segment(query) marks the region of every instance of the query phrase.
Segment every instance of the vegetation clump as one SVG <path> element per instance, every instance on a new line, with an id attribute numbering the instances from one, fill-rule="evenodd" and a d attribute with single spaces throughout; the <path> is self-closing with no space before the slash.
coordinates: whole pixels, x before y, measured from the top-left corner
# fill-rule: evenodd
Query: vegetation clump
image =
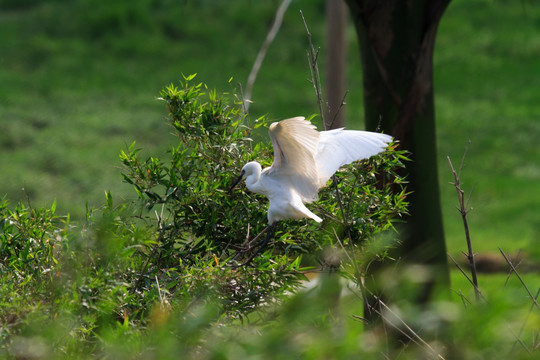
<path id="1" fill-rule="evenodd" d="M 169 85 L 160 94 L 167 107 L 170 125 L 179 142 L 160 158 L 153 156 L 144 158 L 134 144 L 120 154 L 124 181 L 133 186 L 138 198 L 134 201 L 117 203 L 107 191 L 104 206 L 97 209 L 87 209 L 86 220 L 79 224 L 71 223 L 69 216 L 58 216 L 55 203 L 50 208 L 36 209 L 22 203 L 11 209 L 6 199 L 0 208 L 0 274 L 2 278 L 1 336 L 2 342 L 1 354 L 10 357 L 109 356 L 127 343 L 135 345 L 130 354 L 156 351 L 145 347 L 159 329 L 182 324 L 194 328 L 170 330 L 167 334 L 195 352 L 208 351 L 200 337 L 219 328 L 211 325 L 228 326 L 223 336 L 236 328 L 231 326 L 238 321 L 265 324 L 271 323 L 286 295 L 294 292 L 305 277 L 302 271 L 313 267 L 316 261 L 324 262 L 325 249 L 333 244 L 353 254 L 371 246 L 376 234 L 392 228 L 393 224 L 406 209 L 405 189 L 395 194 L 389 186 L 402 186 L 403 180 L 394 173 L 406 157 L 392 148 L 385 154 L 351 166 L 334 179 L 335 184 L 321 192 L 321 200 L 314 205 L 326 218 L 322 225 L 306 220 L 286 221 L 272 244 L 247 267 L 230 266 L 231 259 L 248 257 L 252 250 L 248 245 L 266 226 L 266 200 L 256 195 L 240 190 L 228 194 L 231 181 L 243 164 L 255 158 L 271 161 L 272 151 L 269 141 L 254 141 L 268 124 L 264 117 L 251 122 L 243 110 L 242 100 L 232 95 L 219 95 L 188 76 L 179 86 Z M 366 258 L 351 256 L 346 262 L 355 262 L 354 269 L 360 269 Z M 390 245 L 386 243 L 377 254 L 382 257 Z M 23 347 L 26 341 L 38 345 L 36 349 Z M 338 261 L 333 268 L 344 269 Z"/>

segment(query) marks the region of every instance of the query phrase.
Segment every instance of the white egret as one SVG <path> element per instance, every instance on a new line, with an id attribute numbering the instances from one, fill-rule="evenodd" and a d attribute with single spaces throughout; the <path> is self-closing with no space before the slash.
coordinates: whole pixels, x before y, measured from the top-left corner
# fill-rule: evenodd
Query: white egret
<path id="1" fill-rule="evenodd" d="M 237 180 L 232 184 L 231 189 L 239 182 L 244 179 L 247 187 L 250 191 L 264 195 L 269 199 L 268 218 L 270 231 L 257 252 L 249 259 L 247 263 L 266 245 L 275 230 L 275 226 L 279 220 L 291 219 L 310 218 L 318 222 L 323 220 L 304 205 L 317 199 L 318 192 L 341 166 L 351 163 L 357 160 L 365 159 L 384 151 L 392 137 L 388 135 L 374 132 L 337 129 L 319 132 L 314 125 L 303 117 L 296 117 L 272 123 L 269 128 L 269 132 L 273 147 L 274 159 L 271 166 L 263 170 L 260 164 L 255 161 L 249 162 L 243 166 L 241 173 Z"/>

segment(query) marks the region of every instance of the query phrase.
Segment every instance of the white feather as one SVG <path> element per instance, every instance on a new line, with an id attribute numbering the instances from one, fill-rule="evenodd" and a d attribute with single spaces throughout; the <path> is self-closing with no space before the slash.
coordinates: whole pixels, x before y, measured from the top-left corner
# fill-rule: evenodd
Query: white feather
<path id="1" fill-rule="evenodd" d="M 249 190 L 266 195 L 270 202 L 268 213 L 268 219 L 270 224 L 283 219 L 308 217 L 318 222 L 323 220 L 305 207 L 304 203 L 316 200 L 319 189 L 324 186 L 330 177 L 342 166 L 357 160 L 368 158 L 383 151 L 392 139 L 389 135 L 364 131 L 356 131 L 340 129 L 318 132 L 315 127 L 303 117 L 296 117 L 271 124 L 269 131 L 274 151 L 274 160 L 272 166 L 261 171 L 261 165 L 256 162 L 250 162 L 243 167 L 241 176 L 246 179 L 246 184 Z"/>
<path id="2" fill-rule="evenodd" d="M 315 157 L 316 161 L 319 179 L 319 185 L 322 187 L 339 168 L 358 160 L 366 159 L 385 150 L 392 137 L 388 135 L 374 132 L 335 129 L 321 132 L 317 153 Z"/>
<path id="3" fill-rule="evenodd" d="M 269 131 L 272 140 L 274 151 L 274 161 L 268 173 L 278 175 L 288 176 L 295 189 L 300 195 L 304 201 L 313 201 L 319 187 L 318 174 L 317 166 L 315 157 L 318 151 L 320 135 L 315 126 L 308 121 L 303 117 L 296 117 L 271 124 Z"/>

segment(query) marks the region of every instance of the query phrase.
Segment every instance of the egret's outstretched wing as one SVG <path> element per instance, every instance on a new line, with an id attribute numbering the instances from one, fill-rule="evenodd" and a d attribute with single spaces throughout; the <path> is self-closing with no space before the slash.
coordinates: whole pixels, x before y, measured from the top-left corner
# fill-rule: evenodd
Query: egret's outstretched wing
<path id="1" fill-rule="evenodd" d="M 315 160 L 316 152 L 317 154 L 320 134 L 313 125 L 303 117 L 296 117 L 271 124 L 269 131 L 273 146 L 274 154 L 274 161 L 268 173 L 278 173 L 288 176 L 296 190 L 305 201 L 310 201 L 315 200 L 319 186 L 319 177 Z"/>
<path id="2" fill-rule="evenodd" d="M 330 177 L 342 166 L 357 160 L 365 159 L 384 151 L 388 144 L 392 140 L 391 136 L 384 134 L 372 132 L 350 130 L 337 129 L 321 132 L 316 156 L 315 157 L 318 170 L 319 180 L 319 187 L 324 186 Z"/>

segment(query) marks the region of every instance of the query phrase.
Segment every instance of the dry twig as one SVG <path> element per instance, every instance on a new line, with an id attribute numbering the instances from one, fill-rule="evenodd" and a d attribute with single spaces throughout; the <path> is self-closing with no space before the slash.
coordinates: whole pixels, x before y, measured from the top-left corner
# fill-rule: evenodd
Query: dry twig
<path id="1" fill-rule="evenodd" d="M 301 10 L 300 13 L 306 30 L 309 44 L 309 49 L 307 52 L 307 57 L 309 65 L 310 65 L 311 79 L 317 99 L 322 124 L 324 130 L 327 130 L 327 126 L 324 115 L 323 106 L 323 99 L 321 87 L 320 76 L 318 68 L 318 50 L 316 53 L 312 40 L 312 36 L 302 12 Z M 352 240 L 346 218 L 342 199 L 339 191 L 337 178 L 334 174 L 332 177 L 332 181 L 335 187 L 336 197 L 344 224 L 347 232 L 347 236 L 350 242 Z"/>
<path id="2" fill-rule="evenodd" d="M 283 19 L 284 15 L 292 0 L 283 0 L 280 5 L 276 13 L 275 17 L 274 22 L 264 41 L 262 46 L 258 53 L 255 61 L 248 77 L 245 94 L 246 101 L 245 108 L 245 112 L 247 113 L 251 99 L 253 87 L 258 73 L 265 57 L 268 49 L 278 32 L 281 26 Z"/>
<path id="3" fill-rule="evenodd" d="M 465 199 L 464 192 L 461 188 L 460 179 L 465 157 L 470 144 L 470 140 L 463 154 L 458 174 L 455 170 L 448 155 L 447 158 L 455 181 L 452 183 L 456 189 L 458 196 L 459 205 L 458 210 L 462 217 L 468 249 L 468 254 L 466 255 L 469 261 L 471 268 L 472 281 L 475 291 L 476 300 L 478 301 L 481 296 L 478 286 L 477 274 L 476 267 L 468 223 L 467 217 L 469 206 L 470 197 L 472 193 L 472 189 L 466 201 Z"/>
<path id="4" fill-rule="evenodd" d="M 483 299 L 485 299 L 478 287 L 474 282 L 467 274 L 463 269 L 452 256 L 449 253 L 447 254 L 456 266 L 460 271 L 473 286 L 475 290 L 475 294 L 477 294 Z"/>
<path id="5" fill-rule="evenodd" d="M 310 67 L 312 83 L 317 97 L 317 101 L 322 122 L 324 131 L 326 129 L 326 123 L 324 115 L 323 106 L 323 101 L 321 87 L 320 76 L 318 68 L 318 51 L 315 51 L 312 40 L 312 36 L 302 12 L 300 11 L 301 16 L 304 23 L 307 34 L 309 45 L 309 49 L 307 52 L 307 57 Z"/>
<path id="6" fill-rule="evenodd" d="M 372 306 L 372 310 L 380 316 L 384 321 L 395 329 L 403 335 L 408 339 L 419 346 L 424 347 L 430 354 L 438 359 L 444 360 L 444 357 L 439 353 L 416 332 L 395 312 L 389 307 L 379 298 L 377 296 L 373 295 L 377 302 L 386 312 L 381 311 Z M 390 318 L 385 315 L 385 312 L 389 314 L 399 322 L 404 328 L 403 330 L 399 325 L 394 323 Z"/>
<path id="7" fill-rule="evenodd" d="M 527 292 L 532 302 L 526 317 L 522 325 L 518 334 L 513 336 L 516 338 L 510 352 L 512 353 L 518 343 L 530 354 L 531 352 L 522 341 L 521 338 L 523 332 L 526 324 L 529 319 L 530 315 L 535 307 L 540 310 L 540 307 L 538 303 L 538 298 L 540 295 L 540 287 L 534 297 L 531 292 L 521 276 L 517 270 L 516 267 L 500 247 L 499 250 L 511 269 L 510 274 L 513 272 L 520 281 Z"/>
<path id="8" fill-rule="evenodd" d="M 540 288 L 535 298 L 532 294 L 528 287 L 525 283 L 523 279 L 513 264 L 499 246 L 499 250 L 506 261 L 511 268 L 512 270 L 518 278 L 521 283 L 527 292 L 534 306 L 539 310 L 540 310 L 540 306 L 537 300 L 537 298 L 540 293 Z"/>

